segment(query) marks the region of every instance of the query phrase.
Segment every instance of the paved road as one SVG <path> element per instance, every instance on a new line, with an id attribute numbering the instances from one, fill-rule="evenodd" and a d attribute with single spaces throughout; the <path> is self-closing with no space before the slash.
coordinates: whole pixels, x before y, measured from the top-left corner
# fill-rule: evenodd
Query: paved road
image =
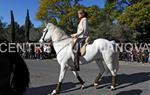
<path id="1" fill-rule="evenodd" d="M 80 87 L 79 83 L 72 73 L 71 71 L 68 71 L 65 77 L 64 83 L 61 91 L 60 95 L 150 95 L 150 64 L 144 64 L 146 65 L 135 63 L 122 63 L 121 61 L 120 66 L 120 68 L 118 74 L 118 79 L 117 86 L 115 91 L 112 91 L 109 89 L 111 81 L 109 74 L 105 74 L 105 75 L 100 83 L 101 85 L 96 90 L 92 85 L 92 83 L 95 78 L 96 74 L 98 73 L 98 69 L 96 66 L 96 64 L 92 64 L 82 65 L 81 68 L 80 74 L 83 79 L 84 79 L 86 88 L 84 90 L 80 90 L 79 87 Z M 60 68 L 56 60 L 26 60 L 26 62 L 29 68 L 31 75 L 30 74 L 31 80 L 31 82 L 30 87 L 25 94 L 26 95 L 46 95 L 54 89 L 58 80 L 59 72 L 59 68 Z"/>

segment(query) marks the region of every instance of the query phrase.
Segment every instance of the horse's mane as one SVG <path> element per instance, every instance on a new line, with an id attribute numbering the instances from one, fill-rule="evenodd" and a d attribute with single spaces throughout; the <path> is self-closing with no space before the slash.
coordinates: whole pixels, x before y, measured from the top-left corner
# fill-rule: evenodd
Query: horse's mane
<path id="1" fill-rule="evenodd" d="M 53 39 L 55 39 L 55 41 L 66 38 L 69 38 L 69 36 L 65 34 L 67 33 L 63 32 L 65 31 L 63 30 L 59 27 L 55 25 L 54 26 L 55 30 L 53 34 Z"/>

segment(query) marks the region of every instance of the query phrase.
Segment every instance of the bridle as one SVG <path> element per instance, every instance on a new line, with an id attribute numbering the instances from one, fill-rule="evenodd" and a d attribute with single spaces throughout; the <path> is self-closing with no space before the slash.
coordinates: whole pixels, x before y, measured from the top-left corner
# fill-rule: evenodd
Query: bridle
<path id="1" fill-rule="evenodd" d="M 45 42 L 46 42 L 44 39 L 48 31 L 49 30 L 46 30 L 44 35 L 42 39 L 44 43 Z"/>
<path id="2" fill-rule="evenodd" d="M 71 37 L 67 37 L 56 41 L 52 41 L 51 39 L 50 43 L 54 43 L 65 40 Z M 71 43 L 72 42 L 70 42 L 67 44 L 57 52 L 57 56 L 58 54 L 58 53 Z M 44 39 L 48 31 L 49 30 L 46 30 L 44 35 L 42 39 L 44 43 L 45 42 L 46 42 Z M 62 33 L 61 38 L 63 35 Z M 54 30 L 55 32 L 55 29 Z"/>

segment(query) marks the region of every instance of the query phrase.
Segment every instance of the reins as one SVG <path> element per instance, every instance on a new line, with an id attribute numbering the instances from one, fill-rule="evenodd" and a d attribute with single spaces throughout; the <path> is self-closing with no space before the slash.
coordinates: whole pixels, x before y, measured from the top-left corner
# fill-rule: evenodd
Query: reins
<path id="1" fill-rule="evenodd" d="M 67 37 L 56 41 L 52 41 L 51 39 L 50 43 L 54 43 L 53 44 L 67 39 L 71 37 Z M 72 42 L 70 42 L 67 44 L 57 52 L 57 56 L 61 50 L 62 50 Z M 47 30 L 42 39 L 45 43 L 46 41 L 44 39 L 48 31 L 49 30 Z M 63 35 L 62 33 L 61 38 Z M 54 28 L 54 30 L 55 30 L 55 29 Z"/>

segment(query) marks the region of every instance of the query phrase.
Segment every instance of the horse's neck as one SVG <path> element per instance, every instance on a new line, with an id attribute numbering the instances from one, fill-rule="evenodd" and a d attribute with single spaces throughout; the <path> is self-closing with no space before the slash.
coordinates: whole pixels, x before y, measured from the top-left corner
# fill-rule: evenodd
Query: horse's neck
<path id="1" fill-rule="evenodd" d="M 57 27 L 52 36 L 52 41 L 55 42 L 63 40 L 65 38 L 69 38 L 64 32 L 64 31 L 58 28 Z"/>
<path id="2" fill-rule="evenodd" d="M 57 54 L 63 50 L 65 48 L 69 46 L 70 46 L 72 39 L 70 38 L 68 38 L 61 41 L 57 42 L 55 42 L 53 43 L 54 49 Z"/>
<path id="3" fill-rule="evenodd" d="M 59 52 L 64 48 L 70 45 L 68 44 L 71 44 L 71 38 L 64 33 L 65 32 L 59 29 L 56 29 L 53 34 L 52 39 L 54 48 L 57 54 Z"/>

